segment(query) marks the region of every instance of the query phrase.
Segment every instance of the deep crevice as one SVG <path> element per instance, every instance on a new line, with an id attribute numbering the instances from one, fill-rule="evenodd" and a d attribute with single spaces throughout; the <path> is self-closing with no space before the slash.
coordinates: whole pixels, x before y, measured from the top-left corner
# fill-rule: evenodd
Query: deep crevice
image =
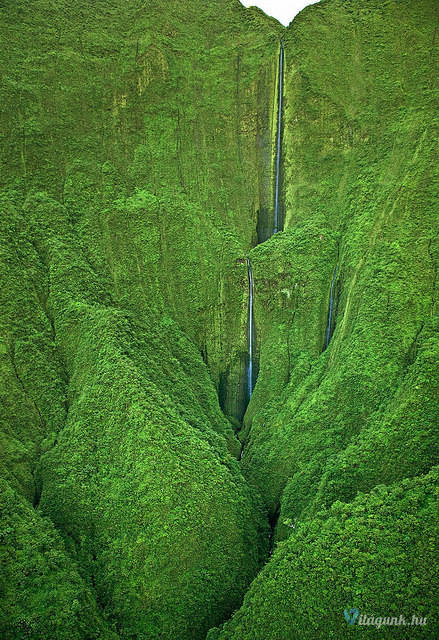
<path id="1" fill-rule="evenodd" d="M 271 557 L 275 545 L 274 536 L 277 524 L 279 519 L 280 513 L 280 504 L 278 504 L 274 513 L 269 516 L 269 521 L 270 529 L 269 540 L 268 557 Z"/>
<path id="2" fill-rule="evenodd" d="M 218 388 L 219 403 L 223 412 L 239 432 L 243 425 L 243 421 L 256 383 L 259 371 L 259 359 L 257 355 L 257 340 L 253 309 L 253 288 L 252 265 L 247 255 L 248 286 L 247 341 L 248 352 L 239 354 L 239 362 L 229 366 L 227 370 L 220 373 Z M 282 165 L 281 160 L 282 152 L 283 114 L 284 46 L 282 38 L 280 44 L 278 62 L 277 101 L 277 118 L 274 179 L 274 199 L 273 208 L 263 207 L 258 210 L 257 214 L 255 242 L 251 243 L 250 250 L 266 241 L 283 228 L 282 185 Z M 234 372 L 239 369 L 239 380 Z M 206 363 L 205 355 L 202 350 L 202 358 Z M 244 258 L 239 261 L 244 262 Z"/>
<path id="3" fill-rule="evenodd" d="M 322 351 L 323 352 L 327 349 L 331 340 L 335 327 L 335 320 L 338 303 L 338 292 L 336 292 L 336 288 L 338 268 L 338 263 L 335 267 L 332 278 L 330 287 L 329 306 L 328 310 L 326 327 L 325 336 L 325 342 Z"/>

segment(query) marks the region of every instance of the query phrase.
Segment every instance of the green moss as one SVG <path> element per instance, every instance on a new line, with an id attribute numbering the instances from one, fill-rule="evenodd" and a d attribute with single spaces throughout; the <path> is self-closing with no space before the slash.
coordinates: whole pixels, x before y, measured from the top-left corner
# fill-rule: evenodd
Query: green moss
<path id="1" fill-rule="evenodd" d="M 246 476 L 258 487 L 273 515 L 282 501 L 285 518 L 297 518 L 312 502 L 327 464 L 365 429 L 371 442 L 390 420 L 404 432 L 414 418 L 411 409 L 398 409 L 403 393 L 407 403 L 420 406 L 414 379 L 405 375 L 414 346 L 423 344 L 423 326 L 433 317 L 431 327 L 436 326 L 437 210 L 435 195 L 438 183 L 434 143 L 438 122 L 433 96 L 437 95 L 437 84 L 430 74 L 438 54 L 431 30 L 433 7 L 429 1 L 401 7 L 395 2 L 362 4 L 325 1 L 304 11 L 290 27 L 285 38 L 286 51 L 284 131 L 286 230 L 253 252 L 256 299 L 256 330 L 260 345 L 260 375 L 246 417 L 244 468 Z M 335 331 L 328 350 L 323 352 L 330 285 L 336 263 L 338 267 L 335 291 Z M 428 447 L 435 435 L 427 436 L 429 417 L 438 411 L 433 384 L 416 419 Z M 425 472 L 434 459 L 434 453 L 425 464 L 422 455 L 414 458 L 409 476 Z M 374 474 L 375 464 L 365 457 L 364 466 L 370 465 L 368 489 L 380 480 Z M 337 466 L 337 482 L 344 484 Z M 413 445 L 418 440 L 413 430 Z M 279 535 L 289 534 L 284 527 Z"/>
<path id="2" fill-rule="evenodd" d="M 61 640 L 86 638 L 90 639 L 115 640 L 118 636 L 113 632 L 97 606 L 94 592 L 81 577 L 77 566 L 70 558 L 60 536 L 49 519 L 41 517 L 26 500 L 22 498 L 1 480 L 1 495 L 0 560 L 2 568 L 0 583 L 0 633 L 5 640 L 43 639 L 49 637 Z"/>
<path id="3" fill-rule="evenodd" d="M 289 539 L 279 545 L 269 563 L 254 582 L 245 598 L 243 606 L 223 628 L 209 633 L 208 638 L 264 639 L 269 638 L 295 639 L 353 637 L 362 631 L 356 625 L 349 628 L 343 614 L 344 609 L 358 608 L 364 616 L 405 618 L 409 624 L 414 616 L 427 618 L 427 626 L 404 628 L 400 626 L 365 627 L 363 632 L 374 638 L 406 638 L 408 633 L 415 638 L 429 638 L 438 631 L 439 622 L 434 600 L 438 576 L 436 558 L 438 541 L 437 496 L 438 467 L 429 474 L 391 486 L 380 486 L 367 495 L 362 494 L 351 503 L 335 502 L 329 511 L 322 512 L 291 535 Z"/>
<path id="4" fill-rule="evenodd" d="M 0 390 L 0 474 L 3 482 L 1 632 L 7 638 L 200 639 L 235 611 L 267 555 L 267 512 L 276 525 L 274 553 L 230 623 L 209 633 L 209 638 L 280 638 L 337 637 L 349 632 L 341 611 L 359 604 L 372 614 L 403 612 L 429 616 L 428 637 L 437 630 L 437 564 L 432 552 L 438 525 L 433 500 L 437 460 L 437 316 L 438 66 L 437 9 L 432 1 L 325 0 L 304 10 L 287 31 L 256 9 L 245 10 L 238 0 L 172 2 L 131 0 L 100 3 L 17 0 L 1 10 L 0 32 L 8 44 L 1 53 L 1 239 Z M 255 248 L 258 235 L 271 219 L 279 35 L 285 38 L 285 99 L 282 178 L 285 230 Z M 244 417 L 247 344 L 247 254 L 253 264 L 258 382 Z M 324 346 L 331 282 L 336 265 L 334 331 L 328 350 Z M 241 466 L 236 433 L 243 417 L 245 451 Z"/>

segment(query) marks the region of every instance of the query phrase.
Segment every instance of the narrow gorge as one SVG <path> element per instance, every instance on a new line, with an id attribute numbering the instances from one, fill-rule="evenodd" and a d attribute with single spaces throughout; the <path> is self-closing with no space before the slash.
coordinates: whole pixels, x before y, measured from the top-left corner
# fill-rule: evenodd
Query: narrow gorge
<path id="1" fill-rule="evenodd" d="M 283 39 L 280 40 L 278 68 L 277 69 L 278 82 L 277 91 L 277 123 L 275 149 L 274 186 L 274 196 L 273 217 L 274 223 L 272 232 L 269 237 L 280 230 L 280 213 L 281 209 L 280 186 L 282 146 L 281 147 L 282 133 L 283 109 L 283 77 L 284 55 Z M 251 261 L 247 256 L 248 280 L 248 319 L 247 323 L 248 341 L 248 352 L 247 385 L 248 391 L 247 402 L 250 402 L 257 373 L 254 364 L 254 355 L 255 333 L 253 303 L 254 293 L 254 287 Z M 263 238 L 260 242 L 264 242 Z"/>
<path id="2" fill-rule="evenodd" d="M 364 619 L 370 638 L 431 639 L 438 633 L 439 313 L 437 302 L 439 168 L 437 142 L 439 134 L 439 16 L 437 0 L 322 0 L 303 9 L 288 27 L 237 0 L 103 0 L 3 0 L 0 7 L 1 54 L 0 265 L 2 276 L 0 326 L 0 639 L 5 640 L 336 640 L 356 634 Z"/>

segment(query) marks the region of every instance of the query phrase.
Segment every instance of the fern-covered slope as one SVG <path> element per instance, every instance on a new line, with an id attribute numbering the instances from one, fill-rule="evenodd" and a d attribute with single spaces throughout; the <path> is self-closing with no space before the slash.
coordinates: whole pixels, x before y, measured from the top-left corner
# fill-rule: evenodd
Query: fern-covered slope
<path id="1" fill-rule="evenodd" d="M 413 637 L 431 637 L 437 630 L 437 482 L 438 354 L 437 263 L 438 11 L 434 0 L 325 0 L 304 10 L 286 31 L 256 9 L 245 10 L 237 0 L 65 2 L 6 0 L 0 8 L 2 34 L 8 45 L 1 53 L 1 239 L 2 300 L 0 356 L 2 521 L 0 543 L 2 565 L 0 635 L 8 639 L 169 639 L 234 638 L 325 639 L 349 632 L 342 609 L 353 606 L 374 615 L 427 615 L 429 626 L 413 631 Z M 278 46 L 282 35 L 286 51 L 282 183 L 285 230 L 254 248 L 271 224 Z M 247 288 L 246 255 L 249 251 L 253 265 L 258 382 L 244 418 L 242 464 L 235 432 L 246 408 Z M 331 282 L 336 268 L 332 340 L 324 350 Z M 257 579 L 250 583 L 267 557 L 268 527 L 265 509 L 275 526 L 273 554 Z M 389 628 L 378 633 L 403 637 L 401 630 Z"/>
<path id="2" fill-rule="evenodd" d="M 1 366 L 2 370 L 2 452 L 0 463 L 11 511 L 2 536 L 2 558 L 7 568 L 0 636 L 7 638 L 67 637 L 79 622 L 73 637 L 202 638 L 210 627 L 230 616 L 260 566 L 268 539 L 266 520 L 258 498 L 243 479 L 237 460 L 240 449 L 231 425 L 220 410 L 218 391 L 226 414 L 238 422 L 244 407 L 245 327 L 245 253 L 256 234 L 258 211 L 267 208 L 270 195 L 270 137 L 279 24 L 233 0 L 204 3 L 98 2 L 3 2 L 1 29 L 8 46 L 2 52 L 2 256 Z M 15 555 L 7 549 L 20 541 Z M 266 51 L 274 48 L 267 65 Z"/>
<path id="3" fill-rule="evenodd" d="M 439 629 L 434 591 L 437 587 L 437 472 L 426 475 L 438 462 L 438 419 L 439 413 L 437 271 L 439 254 L 438 217 L 438 80 L 437 5 L 433 2 L 349 2 L 327 0 L 304 10 L 290 26 L 284 41 L 286 53 L 284 153 L 285 231 L 252 252 L 261 373 L 246 417 L 243 469 L 250 482 L 258 487 L 273 518 L 277 546 L 267 566 L 253 583 L 240 610 L 222 630 L 211 631 L 209 638 L 327 639 L 351 633 L 342 612 L 351 606 L 374 616 L 425 615 L 428 626 L 409 629 L 412 637 L 429 638 Z M 335 270 L 333 336 L 325 350 L 331 283 Z M 367 628 L 372 637 L 407 637 L 407 629 Z"/>

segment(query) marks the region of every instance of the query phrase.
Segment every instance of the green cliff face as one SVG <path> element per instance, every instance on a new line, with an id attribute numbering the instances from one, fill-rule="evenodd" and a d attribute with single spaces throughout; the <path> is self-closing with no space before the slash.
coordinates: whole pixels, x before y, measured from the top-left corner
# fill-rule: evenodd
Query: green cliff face
<path id="1" fill-rule="evenodd" d="M 393 459 L 382 479 L 388 481 L 428 471 L 436 452 L 434 429 L 438 378 L 432 365 L 437 345 L 436 277 L 438 253 L 436 143 L 438 128 L 436 63 L 438 56 L 432 25 L 437 15 L 435 3 L 324 2 L 301 13 L 286 35 L 286 105 L 284 147 L 286 214 L 286 231 L 253 251 L 257 311 L 261 350 L 261 374 L 247 417 L 252 426 L 245 462 L 246 471 L 258 484 L 271 511 L 277 508 L 284 487 L 292 498 L 282 505 L 287 517 L 298 517 L 314 496 L 329 459 L 350 444 L 359 447 L 357 437 L 374 440 L 379 429 Z M 335 292 L 335 330 L 329 349 L 323 353 L 331 278 L 338 264 Z M 427 452 L 408 461 L 404 449 L 389 441 L 408 430 Z M 359 487 L 352 477 L 352 490 L 340 497 L 352 498 Z M 378 468 L 371 473 L 369 489 L 376 483 Z M 415 413 L 421 401 L 421 415 Z"/>
<path id="2" fill-rule="evenodd" d="M 437 585 L 437 523 L 436 472 L 425 476 L 438 461 L 438 419 L 439 411 L 437 273 L 439 255 L 437 141 L 438 131 L 438 93 L 437 5 L 432 2 L 326 2 L 306 9 L 288 29 L 285 38 L 286 55 L 284 152 L 285 231 L 252 251 L 260 361 L 260 376 L 245 419 L 243 473 L 262 495 L 276 527 L 275 540 L 279 542 L 267 567 L 252 585 L 240 610 L 221 632 L 213 630 L 208 638 L 337 638 L 349 631 L 342 611 L 352 606 L 376 616 L 424 613 L 429 626 L 409 630 L 413 637 L 429 638 L 439 627 L 431 584 Z M 336 267 L 333 335 L 327 350 L 325 344 L 331 281 Z M 373 637 L 407 637 L 407 629 L 367 629 Z"/>
<path id="3" fill-rule="evenodd" d="M 1 320 L 0 509 L 0 636 L 6 639 L 190 640 L 224 638 L 338 638 L 349 630 L 342 609 L 356 607 L 371 615 L 428 615 L 428 627 L 413 630 L 413 637 L 431 637 L 439 628 L 437 605 L 437 511 L 439 323 L 436 290 L 438 258 L 438 9 L 434 0 L 325 0 L 303 11 L 287 30 L 255 8 L 245 10 L 237 0 L 65 2 L 5 0 L 0 7 L 0 31 L 6 43 L 0 58 L 2 104 L 0 162 L 2 305 Z M 285 45 L 282 181 L 284 231 L 259 244 L 272 230 L 279 38 Z M 246 257 L 250 253 L 254 276 L 257 384 L 246 411 L 247 321 L 248 291 Z M 325 347 L 331 281 L 337 266 L 331 342 Z M 274 553 L 254 581 L 268 555 L 269 519 L 274 525 Z M 404 637 L 401 629 L 383 628 L 374 637 Z"/>
<path id="4" fill-rule="evenodd" d="M 237 460 L 241 447 L 219 405 L 237 424 L 242 416 L 244 399 L 246 284 L 245 253 L 256 237 L 258 212 L 270 208 L 270 134 L 277 60 L 265 53 L 277 44 L 280 26 L 256 11 L 247 11 L 236 1 L 203 3 L 71 2 L 8 2 L 2 6 L 2 34 L 8 42 L 1 64 L 2 82 L 2 266 L 6 284 L 2 289 L 2 474 L 7 485 L 4 509 L 9 513 L 0 544 L 7 569 L 0 632 L 1 638 L 57 637 L 198 638 L 230 615 L 263 561 L 268 537 L 266 519 L 259 499 L 243 478 Z"/>
<path id="5" fill-rule="evenodd" d="M 437 499 L 438 466 L 429 474 L 388 486 L 379 486 L 367 495 L 361 494 L 350 503 L 336 501 L 328 511 L 323 511 L 305 523 L 286 541 L 279 544 L 273 557 L 254 582 L 244 601 L 244 605 L 224 627 L 222 631 L 212 630 L 208 635 L 208 640 L 227 638 L 264 640 L 268 638 L 325 638 L 356 637 L 362 630 L 347 624 L 343 614 L 345 609 L 356 608 L 367 618 L 404 618 L 407 625 L 367 625 L 362 631 L 374 638 L 429 638 L 438 628 L 438 609 L 425 603 L 434 603 L 438 578 L 436 541 L 438 536 Z M 427 626 L 410 626 L 414 616 L 427 619 Z"/>

